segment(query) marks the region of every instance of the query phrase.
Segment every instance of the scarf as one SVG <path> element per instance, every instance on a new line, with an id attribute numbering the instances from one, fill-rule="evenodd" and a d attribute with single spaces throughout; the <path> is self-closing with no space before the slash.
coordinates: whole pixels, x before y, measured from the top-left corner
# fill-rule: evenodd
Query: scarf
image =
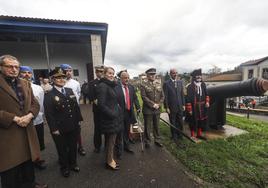
<path id="1" fill-rule="evenodd" d="M 194 83 L 197 89 L 197 95 L 198 93 L 201 97 L 202 96 L 202 92 L 201 83 L 203 82 L 198 82 L 194 81 Z"/>

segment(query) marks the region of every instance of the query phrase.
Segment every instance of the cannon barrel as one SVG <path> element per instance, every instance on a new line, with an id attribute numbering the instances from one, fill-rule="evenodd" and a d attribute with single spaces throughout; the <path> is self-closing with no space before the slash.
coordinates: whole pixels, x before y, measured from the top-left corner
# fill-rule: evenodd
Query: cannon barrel
<path id="1" fill-rule="evenodd" d="M 208 123 L 210 128 L 217 129 L 222 129 L 226 122 L 226 98 L 244 96 L 260 96 L 264 94 L 268 89 L 268 81 L 263 79 L 260 79 L 255 78 L 248 80 L 234 83 L 221 85 L 217 86 L 208 86 L 207 89 L 208 94 L 211 98 L 210 103 L 210 107 L 208 110 Z"/>
<path id="2" fill-rule="evenodd" d="M 208 86 L 207 89 L 208 95 L 212 97 L 222 98 L 226 98 L 242 96 L 260 96 L 264 94 L 268 89 L 268 81 L 263 79 L 254 78 L 249 80 L 227 84 L 216 86 Z"/>

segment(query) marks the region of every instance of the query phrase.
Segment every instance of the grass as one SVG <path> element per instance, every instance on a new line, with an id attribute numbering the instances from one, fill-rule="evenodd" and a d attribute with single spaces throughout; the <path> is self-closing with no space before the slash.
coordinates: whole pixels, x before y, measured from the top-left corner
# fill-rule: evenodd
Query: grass
<path id="1" fill-rule="evenodd" d="M 160 126 L 166 148 L 179 160 L 194 174 L 209 183 L 210 187 L 217 186 L 228 187 L 232 188 L 259 187 L 263 188 L 268 186 L 268 123 L 254 120 L 249 120 L 244 118 L 228 115 L 227 120 L 228 124 L 248 131 L 249 133 L 238 136 L 204 142 L 199 144 L 195 144 L 183 138 L 182 144 L 186 145 L 185 149 L 177 147 L 170 139 L 170 131 L 168 127 L 164 126 Z"/>

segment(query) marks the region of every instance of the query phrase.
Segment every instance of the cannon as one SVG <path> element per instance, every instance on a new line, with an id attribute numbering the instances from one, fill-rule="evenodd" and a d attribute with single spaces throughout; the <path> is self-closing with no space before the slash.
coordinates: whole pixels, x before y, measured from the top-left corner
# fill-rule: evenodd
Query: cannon
<path id="1" fill-rule="evenodd" d="M 262 96 L 268 89 L 268 81 L 263 79 L 254 78 L 244 81 L 227 84 L 216 86 L 208 86 L 207 89 L 208 94 L 210 97 L 210 107 L 208 111 L 208 124 L 210 128 L 215 129 L 221 129 L 224 127 L 222 126 L 226 124 L 226 98 L 236 97 L 243 96 Z"/>

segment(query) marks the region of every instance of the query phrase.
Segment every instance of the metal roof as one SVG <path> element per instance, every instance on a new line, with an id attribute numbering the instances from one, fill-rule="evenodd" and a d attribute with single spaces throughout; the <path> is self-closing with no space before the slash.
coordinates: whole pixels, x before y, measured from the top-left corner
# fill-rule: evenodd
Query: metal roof
<path id="1" fill-rule="evenodd" d="M 46 19 L 36 18 L 20 17 L 12 16 L 8 16 L 0 15 L 0 31 L 9 32 L 35 33 L 54 34 L 58 33 L 65 34 L 70 34 L 85 35 L 89 33 L 100 33 L 107 34 L 108 26 L 109 25 L 105 23 L 87 22 L 76 21 L 62 20 Z"/>
<path id="2" fill-rule="evenodd" d="M 243 63 L 239 66 L 248 66 L 257 65 L 268 59 L 268 56 L 258 59 L 254 60 L 251 60 Z"/>

